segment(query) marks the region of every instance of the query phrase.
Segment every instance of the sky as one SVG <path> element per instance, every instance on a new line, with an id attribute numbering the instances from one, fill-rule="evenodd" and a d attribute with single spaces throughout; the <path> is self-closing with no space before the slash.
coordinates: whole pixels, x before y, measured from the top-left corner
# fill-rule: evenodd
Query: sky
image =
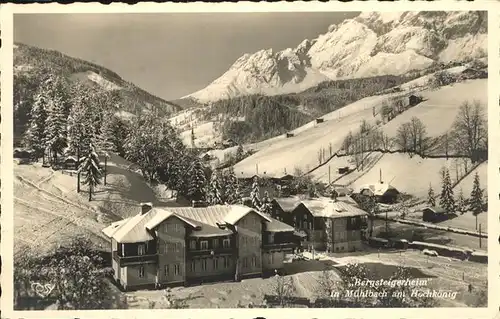
<path id="1" fill-rule="evenodd" d="M 338 23 L 359 13 L 349 12 L 309 12 L 307 13 L 179 13 L 117 14 L 113 13 L 93 14 L 17 14 L 14 18 L 14 41 L 43 48 L 57 50 L 70 56 L 80 58 L 103 66 L 117 73 L 124 79 L 164 99 L 173 100 L 202 89 L 225 72 L 239 57 L 246 53 L 253 53 L 262 49 L 282 50 L 291 47 L 295 47 L 305 39 L 312 39 L 327 31 L 329 25 Z"/>

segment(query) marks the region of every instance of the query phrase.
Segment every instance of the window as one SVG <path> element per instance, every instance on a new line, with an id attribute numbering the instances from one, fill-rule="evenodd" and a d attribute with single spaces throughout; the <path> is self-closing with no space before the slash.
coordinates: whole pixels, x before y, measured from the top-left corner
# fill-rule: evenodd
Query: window
<path id="1" fill-rule="evenodd" d="M 169 244 L 167 243 L 165 243 L 165 249 L 164 247 L 165 254 L 168 254 L 169 250 Z"/>
<path id="2" fill-rule="evenodd" d="M 169 232 L 169 225 L 170 224 L 166 223 L 164 225 L 164 232 L 167 233 Z"/>
<path id="3" fill-rule="evenodd" d="M 190 270 L 191 272 L 195 272 L 196 270 L 196 265 L 195 261 L 192 261 L 190 264 Z"/>
<path id="4" fill-rule="evenodd" d="M 223 242 L 223 247 L 226 248 L 230 248 L 230 239 L 224 239 Z"/>
<path id="5" fill-rule="evenodd" d="M 213 239 L 213 247 L 215 248 L 219 248 L 219 239 Z"/>
<path id="6" fill-rule="evenodd" d="M 218 268 L 218 260 L 219 259 L 215 258 L 213 260 L 213 266 L 214 270 L 217 270 Z"/>
<path id="7" fill-rule="evenodd" d="M 180 228 L 179 225 L 180 227 L 180 225 L 176 223 L 177 224 L 173 224 L 174 228 L 173 226 L 175 232 L 178 232 Z"/>
<path id="8" fill-rule="evenodd" d="M 207 269 L 207 259 L 201 259 L 201 267 L 203 271 L 206 271 Z"/>
<path id="9" fill-rule="evenodd" d="M 341 249 L 341 251 L 344 251 L 344 246 L 342 246 Z"/>
<path id="10" fill-rule="evenodd" d="M 223 257 L 224 262 L 224 266 L 225 268 L 229 268 L 230 266 L 230 261 L 229 257 Z"/>
<path id="11" fill-rule="evenodd" d="M 274 242 L 274 234 L 270 233 L 272 234 L 268 234 L 268 242 L 269 244 L 273 244 Z"/>
<path id="12" fill-rule="evenodd" d="M 274 257 L 273 259 L 274 254 L 272 253 L 270 253 L 269 256 L 269 263 L 272 264 L 274 263 Z"/>
<path id="13" fill-rule="evenodd" d="M 195 240 L 191 240 L 190 243 L 190 249 L 192 250 L 196 250 L 196 242 Z"/>
<path id="14" fill-rule="evenodd" d="M 200 244 L 201 250 L 208 250 L 208 241 L 201 241 Z"/>
<path id="15" fill-rule="evenodd" d="M 145 276 L 144 267 L 142 266 L 140 266 L 138 270 L 138 274 L 140 278 L 143 278 Z"/>
<path id="16" fill-rule="evenodd" d="M 248 258 L 246 257 L 244 258 L 243 259 L 243 268 L 248 268 Z"/>
<path id="17" fill-rule="evenodd" d="M 179 264 L 175 264 L 174 267 L 174 276 L 178 276 L 180 273 L 180 266 Z"/>
<path id="18" fill-rule="evenodd" d="M 181 246 L 182 248 L 181 243 L 175 243 L 175 246 L 176 252 L 180 252 L 181 250 Z"/>
<path id="19" fill-rule="evenodd" d="M 313 229 L 312 222 L 309 222 L 309 229 L 312 230 Z"/>
<path id="20" fill-rule="evenodd" d="M 140 256 L 145 255 L 145 245 L 143 244 L 139 244 L 138 247 L 138 255 Z"/>
<path id="21" fill-rule="evenodd" d="M 252 256 L 251 265 L 252 267 L 256 267 L 257 265 L 257 260 L 255 256 L 253 258 Z"/>
<path id="22" fill-rule="evenodd" d="M 169 265 L 166 265 L 165 268 L 165 277 L 168 277 L 169 275 Z"/>

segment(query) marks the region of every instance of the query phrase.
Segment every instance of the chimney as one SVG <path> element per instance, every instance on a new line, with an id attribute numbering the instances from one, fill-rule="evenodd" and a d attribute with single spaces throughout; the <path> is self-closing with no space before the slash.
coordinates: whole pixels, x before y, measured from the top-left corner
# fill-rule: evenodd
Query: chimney
<path id="1" fill-rule="evenodd" d="M 147 213 L 152 210 L 153 206 L 152 203 L 148 202 L 146 203 L 142 203 L 140 204 L 141 208 L 141 213 L 139 214 L 143 215 Z"/>

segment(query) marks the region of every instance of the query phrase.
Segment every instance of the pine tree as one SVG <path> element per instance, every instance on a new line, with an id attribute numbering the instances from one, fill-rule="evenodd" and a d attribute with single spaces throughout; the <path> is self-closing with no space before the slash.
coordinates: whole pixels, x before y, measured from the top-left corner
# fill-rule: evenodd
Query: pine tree
<path id="1" fill-rule="evenodd" d="M 48 112 L 49 98 L 45 90 L 41 89 L 36 96 L 33 106 L 30 113 L 30 118 L 29 125 L 25 134 L 24 141 L 25 146 L 30 148 L 34 150 L 37 157 L 41 157 L 45 153 L 46 131 L 46 123 Z"/>
<path id="2" fill-rule="evenodd" d="M 476 230 L 478 227 L 477 217 L 483 210 L 484 203 L 483 198 L 483 191 L 480 186 L 480 182 L 478 173 L 476 171 L 474 178 L 473 184 L 473 188 L 471 194 L 470 204 L 470 208 L 472 212 L 476 218 Z"/>
<path id="3" fill-rule="evenodd" d="M 96 186 L 101 183 L 102 174 L 101 170 L 98 156 L 93 145 L 90 145 L 89 150 L 87 154 L 84 159 L 84 160 L 79 168 L 79 173 L 85 173 L 85 177 L 82 184 L 89 186 L 89 201 L 93 200 L 92 199 L 92 194 Z"/>
<path id="4" fill-rule="evenodd" d="M 49 101 L 49 108 L 46 123 L 46 141 L 45 145 L 47 149 L 51 151 L 53 160 L 57 162 L 57 156 L 63 153 L 63 150 L 68 146 L 67 133 L 67 117 L 65 117 L 65 105 L 61 92 L 53 92 L 53 96 L 51 101 Z"/>
<path id="5" fill-rule="evenodd" d="M 449 173 L 449 172 L 446 168 L 444 172 L 444 177 L 442 183 L 442 189 L 440 197 L 440 206 L 444 209 L 449 213 L 454 212 L 455 210 L 455 203 L 452 186 L 451 183 L 451 179 Z"/>
<path id="6" fill-rule="evenodd" d="M 189 184 L 189 188 L 187 194 L 190 199 L 194 201 L 201 201 L 206 199 L 205 189 L 206 183 L 206 179 L 204 169 L 199 159 L 197 157 L 193 164 L 189 173 L 189 177 L 190 179 Z"/>
<path id="7" fill-rule="evenodd" d="M 234 167 L 233 169 L 232 165 L 224 176 L 224 184 L 225 188 L 224 197 L 224 202 L 230 204 L 235 204 L 239 202 L 240 200 L 240 196 L 239 185 L 238 180 L 234 171 Z"/>
<path id="8" fill-rule="evenodd" d="M 235 154 L 236 160 L 237 162 L 241 161 L 244 157 L 244 150 L 242 145 L 240 145 L 242 144 L 238 145 L 238 147 L 236 151 L 236 156 Z"/>
<path id="9" fill-rule="evenodd" d="M 273 208 L 272 205 L 271 200 L 267 191 L 265 191 L 262 201 L 260 209 L 261 212 L 270 216 L 272 215 Z"/>
<path id="10" fill-rule="evenodd" d="M 463 194 L 463 190 L 461 189 L 460 189 L 457 200 L 457 212 L 464 213 L 466 209 L 465 204 L 465 198 Z"/>
<path id="11" fill-rule="evenodd" d="M 104 164 L 104 185 L 108 184 L 107 183 L 107 161 L 110 156 L 110 153 L 117 151 L 116 142 L 115 129 L 114 131 L 116 121 L 116 117 L 111 112 L 107 112 L 105 116 L 105 120 L 103 122 L 100 130 L 99 145 L 99 151 L 103 154 L 105 163 Z"/>
<path id="12" fill-rule="evenodd" d="M 224 204 L 221 183 L 221 177 L 219 172 L 215 171 L 212 174 L 210 183 L 208 188 L 207 195 L 207 202 L 211 205 L 220 205 Z"/>
<path id="13" fill-rule="evenodd" d="M 427 201 L 428 205 L 432 207 L 436 206 L 436 200 L 434 191 L 431 184 L 429 184 L 428 196 L 428 200 Z"/>
<path id="14" fill-rule="evenodd" d="M 250 196 L 252 204 L 253 207 L 257 209 L 258 209 L 261 207 L 260 194 L 259 182 L 258 177 L 255 177 L 252 186 L 252 188 Z"/>

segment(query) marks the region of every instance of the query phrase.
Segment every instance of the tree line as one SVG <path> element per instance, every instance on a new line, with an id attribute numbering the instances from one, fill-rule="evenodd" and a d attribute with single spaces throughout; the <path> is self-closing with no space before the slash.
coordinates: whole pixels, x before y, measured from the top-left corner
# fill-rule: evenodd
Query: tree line
<path id="1" fill-rule="evenodd" d="M 438 206 L 436 200 L 439 199 L 438 205 L 448 213 L 459 213 L 463 214 L 467 211 L 471 211 L 476 218 L 476 231 L 478 228 L 477 216 L 486 209 L 486 204 L 484 196 L 484 191 L 480 185 L 480 179 L 477 171 L 474 176 L 472 191 L 469 198 L 465 198 L 462 188 L 459 190 L 458 197 L 455 199 L 451 178 L 448 169 L 443 167 L 441 171 L 441 191 L 438 197 L 435 193 L 432 185 L 429 185 L 427 200 L 427 204 L 432 207 Z"/>
<path id="2" fill-rule="evenodd" d="M 251 143 L 285 133 L 307 123 L 317 117 L 333 111 L 365 97 L 373 95 L 382 90 L 404 83 L 408 79 L 401 76 L 378 76 L 376 77 L 323 82 L 316 86 L 299 93 L 277 95 L 273 96 L 253 95 L 226 99 L 215 102 L 204 115 L 208 119 L 223 116 L 220 130 L 224 138 L 230 138 L 241 143 Z"/>
<path id="3" fill-rule="evenodd" d="M 487 136 L 487 118 L 484 111 L 484 106 L 478 101 L 465 101 L 460 106 L 450 131 L 436 138 L 430 137 L 424 123 L 417 117 L 413 117 L 399 126 L 394 137 L 389 137 L 379 126 L 371 124 L 364 119 L 356 132 L 350 131 L 344 139 L 341 148 L 344 154 L 352 156 L 357 167 L 362 167 L 365 153 L 375 151 L 390 151 L 395 150 L 411 155 L 418 155 L 425 157 L 437 152 L 446 157 L 453 155 L 465 157 L 476 163 L 486 159 L 488 143 Z"/>

